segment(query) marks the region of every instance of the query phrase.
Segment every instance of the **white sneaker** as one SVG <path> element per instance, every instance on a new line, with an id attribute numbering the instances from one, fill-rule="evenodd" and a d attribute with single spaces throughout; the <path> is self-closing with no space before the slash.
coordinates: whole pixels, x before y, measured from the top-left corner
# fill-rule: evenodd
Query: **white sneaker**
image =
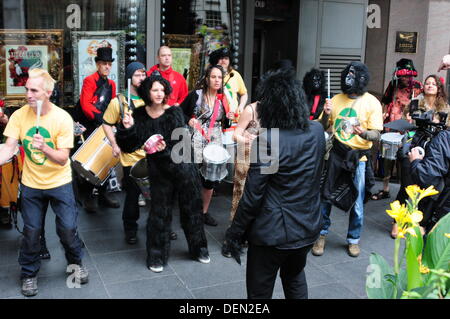
<path id="1" fill-rule="evenodd" d="M 146 202 L 142 194 L 139 195 L 138 204 L 141 208 L 142 207 L 146 206 Z"/>
<path id="2" fill-rule="evenodd" d="M 204 264 L 208 264 L 210 263 L 210 259 L 209 254 L 206 248 L 201 248 L 200 251 L 199 255 L 197 259 L 200 262 Z"/>
<path id="3" fill-rule="evenodd" d="M 149 270 L 150 270 L 156 273 L 159 273 L 163 271 L 163 266 L 161 265 L 151 265 L 153 266 L 149 266 Z"/>

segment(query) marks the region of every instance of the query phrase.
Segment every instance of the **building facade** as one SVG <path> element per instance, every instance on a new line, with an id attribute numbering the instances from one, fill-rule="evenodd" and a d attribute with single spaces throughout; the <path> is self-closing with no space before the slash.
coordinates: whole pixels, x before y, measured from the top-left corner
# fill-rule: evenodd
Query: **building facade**
<path id="1" fill-rule="evenodd" d="M 201 0 L 0 0 L 0 98 L 5 99 L 8 105 L 19 105 L 24 102 L 20 79 L 32 65 L 47 67 L 58 81 L 62 106 L 75 105 L 87 61 L 98 46 L 109 45 L 117 49 L 117 65 L 114 77 L 120 89 L 125 89 L 122 82 L 124 65 L 137 59 L 150 67 L 155 63 L 157 50 L 163 43 L 174 48 L 175 67 L 187 77 L 191 90 L 207 64 L 209 52 L 223 46 L 231 46 L 233 50 L 232 63 L 242 75 L 251 94 L 261 75 L 280 59 L 290 59 L 296 68 L 299 80 L 312 67 L 331 70 L 331 91 L 340 91 L 340 72 L 348 62 L 356 60 L 367 64 L 371 72 L 370 91 L 380 96 L 391 79 L 395 62 L 401 58 L 412 59 L 419 73 L 418 80 L 436 72 L 441 57 L 450 51 L 450 0 Z M 448 72 L 442 71 L 439 76 L 446 77 Z"/>

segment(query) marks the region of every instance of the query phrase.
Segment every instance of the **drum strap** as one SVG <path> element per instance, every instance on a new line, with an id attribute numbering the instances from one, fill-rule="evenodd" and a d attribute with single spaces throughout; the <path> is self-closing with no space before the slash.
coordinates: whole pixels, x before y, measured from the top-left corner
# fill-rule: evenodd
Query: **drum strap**
<path id="1" fill-rule="evenodd" d="M 118 93 L 117 96 L 118 101 L 119 105 L 121 119 L 125 118 L 124 117 L 124 110 L 122 98 L 124 98 L 122 94 Z"/>
<path id="2" fill-rule="evenodd" d="M 314 95 L 314 101 L 313 106 L 311 111 L 310 120 L 313 120 L 319 104 L 320 99 L 320 95 L 316 95 L 315 97 Z"/>

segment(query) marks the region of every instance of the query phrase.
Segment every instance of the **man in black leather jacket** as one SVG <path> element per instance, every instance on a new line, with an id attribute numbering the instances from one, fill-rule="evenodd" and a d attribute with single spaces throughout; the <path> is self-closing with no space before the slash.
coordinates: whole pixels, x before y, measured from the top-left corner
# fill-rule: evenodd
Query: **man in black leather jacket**
<path id="1" fill-rule="evenodd" d="M 421 187 L 426 188 L 432 185 L 441 193 L 431 198 L 432 202 L 427 209 L 423 209 L 424 214 L 424 218 L 421 223 L 421 226 L 426 228 L 428 232 L 439 219 L 446 215 L 450 210 L 450 131 L 446 130 L 438 133 L 431 141 L 426 150 L 426 154 L 422 154 L 417 147 L 413 148 L 408 155 L 411 163 L 411 174 L 413 181 Z"/>
<path id="2" fill-rule="evenodd" d="M 307 298 L 307 287 L 304 269 L 308 252 L 319 235 L 321 223 L 320 204 L 320 180 L 325 149 L 325 141 L 323 128 L 319 123 L 309 120 L 309 110 L 301 86 L 295 78 L 295 71 L 291 68 L 268 72 L 263 78 L 257 89 L 258 101 L 257 112 L 261 126 L 268 130 L 263 129 L 252 147 L 253 159 L 249 170 L 244 192 L 231 227 L 226 232 L 225 245 L 240 264 L 240 243 L 245 239 L 249 241 L 246 282 L 248 298 L 271 298 L 277 272 L 279 268 L 286 299 Z"/>

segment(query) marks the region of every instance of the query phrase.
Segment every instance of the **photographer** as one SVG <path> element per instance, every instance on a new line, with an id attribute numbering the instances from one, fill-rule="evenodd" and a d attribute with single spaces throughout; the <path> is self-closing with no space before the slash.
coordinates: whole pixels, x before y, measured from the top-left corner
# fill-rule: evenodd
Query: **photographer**
<path id="1" fill-rule="evenodd" d="M 448 213 L 450 209 L 450 155 L 450 130 L 445 130 L 440 132 L 433 138 L 428 147 L 425 155 L 421 153 L 420 148 L 416 147 L 412 149 L 408 154 L 409 160 L 411 164 L 411 176 L 413 181 L 420 186 L 425 188 L 434 185 L 436 189 L 440 191 L 439 195 L 434 196 L 428 206 L 429 208 L 423 210 L 424 217 L 421 223 L 421 227 L 425 227 L 428 233 L 436 222 Z"/>

